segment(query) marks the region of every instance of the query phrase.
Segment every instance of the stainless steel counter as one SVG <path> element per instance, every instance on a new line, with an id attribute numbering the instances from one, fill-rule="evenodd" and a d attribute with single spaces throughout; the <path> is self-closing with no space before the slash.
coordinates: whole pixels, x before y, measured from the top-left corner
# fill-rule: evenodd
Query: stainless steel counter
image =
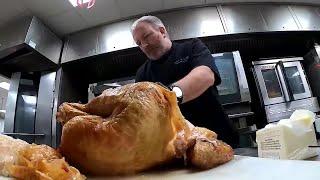
<path id="1" fill-rule="evenodd" d="M 320 163 L 312 161 L 288 160 L 276 160 L 264 158 L 260 158 L 244 156 L 240 156 L 236 155 L 234 159 L 227 163 L 211 169 L 199 171 L 186 168 L 174 169 L 170 169 L 166 170 L 145 172 L 136 175 L 125 177 L 108 177 L 92 178 L 88 177 L 88 179 L 93 180 L 116 179 L 114 180 L 123 179 L 129 180 L 144 179 L 160 180 L 165 179 L 174 180 L 178 179 L 191 180 L 197 179 L 202 180 L 212 179 L 227 180 L 257 180 L 255 179 L 264 180 L 282 180 L 286 179 L 295 180 L 312 180 L 320 178 Z"/>

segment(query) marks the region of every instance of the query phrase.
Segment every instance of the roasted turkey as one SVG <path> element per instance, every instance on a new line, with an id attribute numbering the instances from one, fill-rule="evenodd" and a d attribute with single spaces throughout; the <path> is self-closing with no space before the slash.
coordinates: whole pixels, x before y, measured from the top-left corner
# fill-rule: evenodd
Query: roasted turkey
<path id="1" fill-rule="evenodd" d="M 175 93 L 158 84 L 149 82 L 140 82 L 112 89 L 105 90 L 102 94 L 86 104 L 72 103 L 64 103 L 60 106 L 57 114 L 57 118 L 63 125 L 62 135 L 59 150 L 66 158 L 69 162 L 84 172 L 94 175 L 114 175 L 131 174 L 146 170 L 158 165 L 169 163 L 175 160 L 184 158 L 186 162 L 190 163 L 199 168 L 206 169 L 211 168 L 229 161 L 233 158 L 233 151 L 231 147 L 225 143 L 217 139 L 217 134 L 205 128 L 195 127 L 184 118 L 179 109 Z"/>

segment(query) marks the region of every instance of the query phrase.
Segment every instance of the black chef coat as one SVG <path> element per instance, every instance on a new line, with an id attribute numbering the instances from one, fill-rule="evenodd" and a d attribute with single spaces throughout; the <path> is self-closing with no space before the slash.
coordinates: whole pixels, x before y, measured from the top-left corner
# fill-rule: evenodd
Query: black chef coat
<path id="1" fill-rule="evenodd" d="M 217 98 L 218 94 L 216 86 L 221 83 L 221 79 L 219 73 L 208 48 L 198 39 L 192 39 L 182 43 L 177 43 L 173 42 L 171 49 L 158 60 L 148 60 L 138 69 L 136 76 L 136 82 L 147 81 L 156 82 L 160 82 L 165 85 L 171 84 L 183 78 L 193 69 L 203 65 L 209 67 L 215 74 L 215 84 L 209 88 L 201 95 L 195 99 L 180 105 L 180 109 L 185 118 L 195 125 L 198 126 L 205 127 L 214 131 L 218 134 L 218 138 L 228 143 L 234 147 L 236 146 L 238 138 L 227 115 L 225 114 L 223 109 Z M 194 86 L 198 86 L 195 83 Z"/>

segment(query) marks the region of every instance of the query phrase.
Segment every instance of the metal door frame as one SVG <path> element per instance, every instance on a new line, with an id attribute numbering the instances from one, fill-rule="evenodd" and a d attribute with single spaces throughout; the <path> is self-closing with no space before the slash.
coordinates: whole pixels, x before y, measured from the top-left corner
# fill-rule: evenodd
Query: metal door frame
<path id="1" fill-rule="evenodd" d="M 239 88 L 241 102 L 251 102 L 251 98 L 248 85 L 247 79 L 245 73 L 245 72 L 241 58 L 239 51 L 232 51 L 234 52 L 230 52 L 233 56 L 233 61 L 236 73 L 238 86 Z M 217 53 L 211 55 L 214 57 L 223 56 L 224 53 L 228 53 L 226 52 L 222 53 Z"/>
<path id="2" fill-rule="evenodd" d="M 302 68 L 301 63 L 298 61 L 294 62 L 288 62 L 284 63 L 284 67 L 286 68 L 287 67 L 297 67 L 299 74 L 303 84 L 304 90 L 305 88 L 305 93 L 295 94 L 293 94 L 294 98 L 294 100 L 302 99 L 312 97 L 312 94 L 308 83 L 303 69 Z"/>
<path id="3" fill-rule="evenodd" d="M 264 79 L 262 74 L 262 70 L 266 70 L 273 69 L 276 71 L 275 68 L 276 64 L 266 64 L 262 65 L 258 65 L 254 66 L 254 70 L 257 80 L 256 84 L 257 84 L 259 88 L 258 89 L 263 99 L 264 105 L 267 105 L 280 103 L 285 102 L 284 94 L 282 86 L 281 86 L 279 77 L 277 73 L 276 72 L 277 79 L 278 82 L 280 87 L 282 96 L 280 97 L 273 98 L 269 98 L 267 90 Z"/>
<path id="4" fill-rule="evenodd" d="M 294 100 L 302 99 L 312 97 L 312 94 L 308 83 L 303 69 L 301 65 L 300 61 L 287 61 L 284 59 L 277 59 L 277 61 L 272 60 L 268 61 L 268 60 L 264 61 L 264 63 L 273 62 L 270 64 L 254 63 L 254 71 L 256 79 L 256 84 L 258 85 L 259 89 L 258 89 L 262 97 L 264 104 L 264 105 L 268 105 L 286 102 L 285 97 L 284 87 L 285 85 L 281 83 L 278 73 L 276 73 L 282 95 L 281 97 L 273 98 L 269 98 L 262 73 L 262 70 L 267 69 L 275 69 L 276 64 L 277 63 L 275 62 L 284 60 L 283 63 L 284 67 L 297 67 L 298 71 L 304 87 L 305 91 L 305 93 L 299 94 L 293 94 Z"/>
<path id="5" fill-rule="evenodd" d="M 21 72 L 16 72 L 11 75 L 10 83 L 10 87 L 8 93 L 6 108 L 6 113 L 4 127 L 4 133 L 14 133 L 14 124 L 16 109 L 17 98 L 19 86 L 19 84 L 21 77 Z"/>

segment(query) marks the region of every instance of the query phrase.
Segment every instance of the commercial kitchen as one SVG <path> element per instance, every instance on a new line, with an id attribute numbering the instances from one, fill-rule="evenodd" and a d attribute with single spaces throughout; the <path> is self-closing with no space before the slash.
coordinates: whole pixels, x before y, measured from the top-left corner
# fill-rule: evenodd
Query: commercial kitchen
<path id="1" fill-rule="evenodd" d="M 135 83 L 135 76 L 138 68 L 148 60 L 132 37 L 131 26 L 139 18 L 146 15 L 155 16 L 162 20 L 172 41 L 182 43 L 197 37 L 208 47 L 221 78 L 221 82 L 217 87 L 219 101 L 237 133 L 238 143 L 233 149 L 234 155 L 231 161 L 211 169 L 191 171 L 189 166 L 176 168 L 172 167 L 141 172 L 128 176 L 118 176 L 114 178 L 135 179 L 214 179 L 311 179 L 320 178 L 320 54 L 320 1 L 314 0 L 224 0 L 40 0 L 12 0 L 2 2 L 0 7 L 0 179 L 5 151 L 1 136 L 20 139 L 30 144 L 43 144 L 59 150 L 64 123 L 58 122 L 59 107 L 65 103 L 78 103 L 85 104 L 99 97 L 105 90 L 123 87 Z M 90 179 L 91 175 L 87 175 L 73 162 L 69 163 Z M 75 138 L 75 142 L 82 140 Z"/>

